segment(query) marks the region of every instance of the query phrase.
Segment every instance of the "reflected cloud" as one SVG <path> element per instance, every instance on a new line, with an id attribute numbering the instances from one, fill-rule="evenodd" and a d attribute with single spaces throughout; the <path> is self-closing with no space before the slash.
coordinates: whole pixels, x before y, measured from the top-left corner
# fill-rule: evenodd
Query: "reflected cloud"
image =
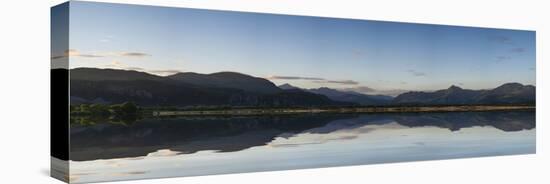
<path id="1" fill-rule="evenodd" d="M 130 172 L 126 172 L 116 173 L 112 173 L 111 176 L 119 176 L 117 177 L 124 176 L 140 175 L 142 175 L 148 173 L 148 171 L 132 171 Z"/>
<path id="2" fill-rule="evenodd" d="M 158 150 L 158 151 L 147 154 L 147 157 L 166 157 L 178 155 L 182 153 L 183 152 L 173 151 L 169 149 L 161 149 L 163 150 Z"/>

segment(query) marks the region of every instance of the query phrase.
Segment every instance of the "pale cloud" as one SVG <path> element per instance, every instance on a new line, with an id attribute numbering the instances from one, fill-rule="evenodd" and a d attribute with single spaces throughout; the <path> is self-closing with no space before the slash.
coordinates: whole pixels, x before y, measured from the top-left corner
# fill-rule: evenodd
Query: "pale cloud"
<path id="1" fill-rule="evenodd" d="M 525 48 L 517 47 L 518 48 L 514 48 L 510 49 L 510 52 L 515 53 L 522 53 L 526 51 L 526 49 Z"/>
<path id="2" fill-rule="evenodd" d="M 392 96 L 394 97 L 405 92 L 407 92 L 410 90 L 396 89 L 390 89 L 384 90 L 376 89 L 365 86 L 356 86 L 358 87 L 343 88 L 340 90 L 346 91 L 350 91 L 364 94 L 371 95 L 383 95 Z"/>
<path id="3" fill-rule="evenodd" d="M 175 156 L 181 154 L 181 152 L 175 151 L 173 151 L 169 149 L 160 149 L 162 150 L 158 150 L 158 151 L 147 154 L 146 158 L 147 157 L 166 157 Z"/>
<path id="4" fill-rule="evenodd" d="M 120 53 L 121 56 L 134 57 L 146 57 L 151 56 L 150 54 L 138 52 L 124 52 Z"/>
<path id="5" fill-rule="evenodd" d="M 267 77 L 266 79 L 273 80 L 326 80 L 322 78 L 310 77 L 306 77 L 290 76 L 269 76 L 271 77 Z"/>
<path id="6" fill-rule="evenodd" d="M 376 92 L 376 90 L 372 88 L 365 86 L 355 86 L 357 87 L 349 88 L 345 88 L 342 90 L 348 91 L 352 91 L 360 93 L 368 94 L 374 92 Z"/>
<path id="7" fill-rule="evenodd" d="M 511 38 L 506 36 L 500 35 L 496 35 L 498 36 L 492 36 L 488 37 L 488 40 L 492 42 L 503 44 L 513 44 L 513 42 Z"/>
<path id="8" fill-rule="evenodd" d="M 52 56 L 51 59 L 57 59 L 71 57 L 76 57 L 91 58 L 95 58 L 104 57 L 103 55 L 91 54 L 84 54 L 75 49 L 66 49 L 68 50 L 64 51 L 63 55 Z"/>
<path id="9" fill-rule="evenodd" d="M 410 69 L 411 70 L 408 70 L 406 71 L 414 76 L 419 77 L 426 76 L 426 73 Z"/>
<path id="10" fill-rule="evenodd" d="M 363 50 L 359 49 L 352 49 L 352 51 L 351 52 L 353 57 L 357 59 L 362 58 L 365 56 L 365 52 Z"/>
<path id="11" fill-rule="evenodd" d="M 271 80 L 305 80 L 310 81 L 316 83 L 334 84 L 351 85 L 356 85 L 360 84 L 356 81 L 350 80 L 331 80 L 323 78 L 315 77 L 310 77 L 292 76 L 271 76 L 266 78 L 266 79 Z"/>
<path id="12" fill-rule="evenodd" d="M 511 57 L 509 56 L 497 56 L 495 57 L 496 61 L 496 62 L 500 62 L 511 59 Z"/>
<path id="13" fill-rule="evenodd" d="M 68 49 L 61 55 L 52 56 L 51 59 L 57 59 L 71 57 L 93 58 L 110 57 L 148 57 L 152 55 L 146 53 L 140 52 L 98 52 L 91 54 L 93 53 L 84 53 L 76 49 Z"/>
<path id="14" fill-rule="evenodd" d="M 312 82 L 319 83 L 331 83 L 335 84 L 352 85 L 358 85 L 359 83 L 355 81 L 351 80 L 316 80 Z"/>
<path id="15" fill-rule="evenodd" d="M 127 67 L 126 65 L 118 61 L 112 61 L 110 64 L 104 65 L 106 67 L 118 69 L 123 69 Z"/>
<path id="16" fill-rule="evenodd" d="M 139 67 L 131 66 L 129 66 L 119 61 L 116 61 L 116 60 L 106 65 L 104 65 L 104 67 L 116 69 L 129 70 L 144 72 L 152 74 L 164 76 L 171 75 L 182 72 L 181 70 L 173 69 L 164 69 L 166 70 L 158 69 L 147 69 Z"/>
<path id="17" fill-rule="evenodd" d="M 123 69 L 129 70 L 144 71 L 145 69 L 138 67 L 126 67 Z"/>
<path id="18" fill-rule="evenodd" d="M 78 50 L 73 49 L 69 49 L 65 51 L 64 54 L 66 56 L 77 56 L 81 54 L 77 51 Z"/>
<path id="19" fill-rule="evenodd" d="M 165 70 L 148 70 L 145 72 L 156 74 L 165 76 L 179 73 L 183 72 L 180 70 L 169 69 Z"/>

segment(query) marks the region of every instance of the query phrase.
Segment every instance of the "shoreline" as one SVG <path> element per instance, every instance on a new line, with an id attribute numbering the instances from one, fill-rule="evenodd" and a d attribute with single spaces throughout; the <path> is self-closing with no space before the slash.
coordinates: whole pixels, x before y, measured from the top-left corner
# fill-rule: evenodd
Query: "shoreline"
<path id="1" fill-rule="evenodd" d="M 535 110 L 536 106 L 514 105 L 502 106 L 504 105 L 454 105 L 450 106 L 427 106 L 405 107 L 352 107 L 330 108 L 278 108 L 260 109 L 254 108 L 236 109 L 214 110 L 172 110 L 168 111 L 156 110 L 152 110 L 152 115 L 156 117 L 171 116 L 190 116 L 213 115 L 219 115 L 223 116 L 230 115 L 239 115 L 243 116 L 250 115 L 250 116 L 257 115 L 274 115 L 297 114 L 335 113 L 398 113 L 421 112 L 471 112 L 494 111 L 523 110 Z"/>

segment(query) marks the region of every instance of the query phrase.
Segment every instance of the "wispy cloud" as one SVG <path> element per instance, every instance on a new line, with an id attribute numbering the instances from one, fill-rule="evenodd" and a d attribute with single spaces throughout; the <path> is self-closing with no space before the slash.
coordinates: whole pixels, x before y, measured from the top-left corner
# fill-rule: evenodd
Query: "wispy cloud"
<path id="1" fill-rule="evenodd" d="M 121 69 L 126 69 L 127 67 L 126 65 L 118 61 L 113 61 L 109 64 L 103 66 L 107 67 Z M 132 70 L 139 70 L 142 68 L 135 67 L 134 66 Z"/>
<path id="2" fill-rule="evenodd" d="M 364 94 L 373 95 L 383 95 L 394 96 L 394 97 L 398 95 L 408 91 L 408 90 L 397 89 L 379 90 L 371 88 L 367 86 L 355 86 L 357 87 L 345 88 L 340 89 L 346 91 L 351 91 Z"/>
<path id="3" fill-rule="evenodd" d="M 148 70 L 145 72 L 156 74 L 165 76 L 167 75 L 171 75 L 182 72 L 181 70 L 168 69 L 166 70 Z"/>
<path id="4" fill-rule="evenodd" d="M 378 91 L 374 89 L 366 86 L 355 86 L 357 87 L 349 88 L 344 88 L 344 90 L 349 91 L 353 91 L 361 93 L 369 94 L 373 92 L 374 92 Z"/>
<path id="5" fill-rule="evenodd" d="M 107 43 L 112 41 L 115 36 L 109 35 L 107 36 L 106 36 L 103 38 L 98 41 L 100 42 Z"/>
<path id="6" fill-rule="evenodd" d="M 266 79 L 271 80 L 306 80 L 311 81 L 317 83 L 324 83 L 328 84 L 329 83 L 336 84 L 351 85 L 355 85 L 360 84 L 356 81 L 350 80 L 331 80 L 323 78 L 315 77 L 310 77 L 292 76 L 271 76 L 266 78 Z"/>
<path id="7" fill-rule="evenodd" d="M 326 80 L 322 78 L 311 77 L 307 77 L 291 76 L 269 76 L 271 77 L 267 77 L 267 79 L 272 80 Z"/>
<path id="8" fill-rule="evenodd" d="M 116 69 L 131 70 L 143 72 L 164 76 L 171 75 L 182 72 L 181 70 L 173 69 L 150 69 L 140 68 L 142 67 L 129 66 L 119 61 L 112 61 L 110 64 L 104 65 L 104 67 Z"/>
<path id="9" fill-rule="evenodd" d="M 357 59 L 362 58 L 364 57 L 366 53 L 364 53 L 366 52 L 360 49 L 352 49 L 352 51 L 351 52 L 353 57 Z"/>
<path id="10" fill-rule="evenodd" d="M 151 56 L 150 54 L 138 52 L 124 52 L 120 53 L 121 56 L 136 57 L 146 57 Z"/>
<path id="11" fill-rule="evenodd" d="M 510 52 L 515 53 L 522 53 L 526 51 L 526 49 L 521 47 L 516 47 L 518 48 L 514 48 L 510 49 Z"/>
<path id="12" fill-rule="evenodd" d="M 509 56 L 496 56 L 495 59 L 497 63 L 499 62 L 503 62 L 503 61 L 511 59 L 511 57 Z"/>
<path id="13" fill-rule="evenodd" d="M 92 58 L 104 57 L 105 56 L 90 54 L 81 54 L 77 56 L 81 57 Z"/>
<path id="14" fill-rule="evenodd" d="M 74 49 L 68 49 L 61 55 L 52 56 L 51 59 L 57 59 L 71 57 L 95 58 L 108 57 L 147 57 L 151 56 L 150 54 L 139 52 L 106 52 L 88 53 L 82 53 L 81 51 Z"/>
<path id="15" fill-rule="evenodd" d="M 331 83 L 336 84 L 353 85 L 358 85 L 359 83 L 355 81 L 351 80 L 316 80 L 312 82 L 319 83 Z"/>
<path id="16" fill-rule="evenodd" d="M 427 74 L 423 72 L 418 71 L 411 69 L 410 69 L 406 71 L 414 76 L 419 77 L 426 76 Z"/>
<path id="17" fill-rule="evenodd" d="M 145 71 L 145 69 L 138 67 L 123 67 L 124 69 L 129 70 L 144 71 Z"/>
<path id="18" fill-rule="evenodd" d="M 91 54 L 84 54 L 78 51 L 78 50 L 73 49 L 69 49 L 65 51 L 64 52 L 62 55 L 52 56 L 51 59 L 57 59 L 71 57 L 78 57 L 91 58 L 95 58 L 104 57 L 103 55 Z"/>
<path id="19" fill-rule="evenodd" d="M 493 36 L 489 36 L 488 39 L 489 41 L 497 43 L 506 44 L 513 44 L 513 40 L 510 37 L 501 35 L 497 35 Z"/>

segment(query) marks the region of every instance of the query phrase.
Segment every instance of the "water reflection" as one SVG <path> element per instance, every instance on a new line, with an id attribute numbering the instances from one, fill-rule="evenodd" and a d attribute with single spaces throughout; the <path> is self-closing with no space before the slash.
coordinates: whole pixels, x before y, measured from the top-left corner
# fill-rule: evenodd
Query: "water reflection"
<path id="1" fill-rule="evenodd" d="M 369 125 L 385 125 L 393 123 L 408 127 L 434 127 L 456 131 L 464 128 L 478 126 L 487 126 L 496 128 L 506 132 L 535 129 L 535 112 L 529 111 L 518 111 L 516 112 L 470 112 L 436 113 L 377 114 L 325 114 L 282 116 L 241 117 L 193 117 L 169 119 L 142 119 L 135 122 L 122 124 L 115 122 L 101 122 L 90 125 L 71 125 L 71 160 L 78 161 L 146 156 L 161 150 L 170 150 L 174 153 L 181 154 L 189 154 L 205 150 L 215 150 L 219 152 L 234 152 L 258 146 L 268 145 L 274 140 L 283 138 L 287 139 L 298 134 L 322 134 L 329 135 L 334 132 L 346 130 L 354 130 L 356 134 L 348 134 L 332 139 L 353 139 L 359 134 L 369 133 L 370 128 L 360 128 Z M 272 146 L 292 146 L 298 144 L 312 144 L 312 142 L 305 143 L 296 142 Z"/>

